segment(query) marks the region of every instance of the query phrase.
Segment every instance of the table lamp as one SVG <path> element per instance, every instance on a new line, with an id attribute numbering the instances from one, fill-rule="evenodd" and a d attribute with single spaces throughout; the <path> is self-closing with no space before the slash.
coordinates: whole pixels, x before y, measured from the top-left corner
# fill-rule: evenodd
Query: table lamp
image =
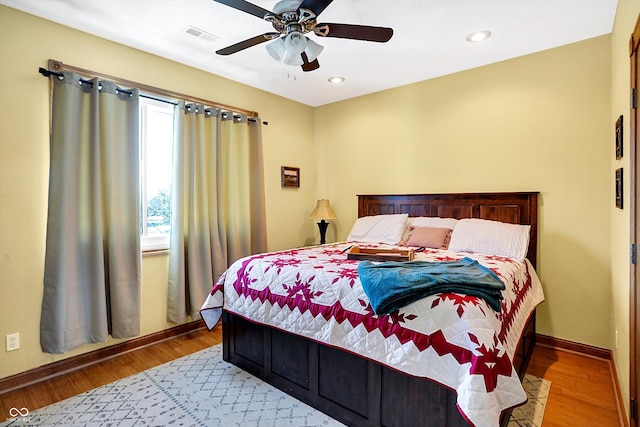
<path id="1" fill-rule="evenodd" d="M 324 219 L 336 219 L 336 216 L 331 207 L 329 201 L 325 199 L 317 200 L 316 205 L 310 216 L 312 219 L 321 220 L 317 223 L 319 228 L 320 234 L 320 244 L 325 244 L 326 242 L 325 237 L 328 224 Z"/>

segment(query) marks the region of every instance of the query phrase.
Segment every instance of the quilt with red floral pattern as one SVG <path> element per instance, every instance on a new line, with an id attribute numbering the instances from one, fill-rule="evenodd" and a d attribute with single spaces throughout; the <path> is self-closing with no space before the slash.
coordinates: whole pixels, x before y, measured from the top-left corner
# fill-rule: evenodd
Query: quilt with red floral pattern
<path id="1" fill-rule="evenodd" d="M 483 300 L 477 297 L 454 293 L 435 294 L 408 305 L 390 314 L 378 316 L 374 314 L 357 274 L 358 261 L 347 259 L 349 242 L 254 255 L 238 260 L 221 276 L 199 312 L 211 330 L 218 321 L 223 309 L 256 322 L 291 332 L 328 345 L 345 349 L 413 376 L 428 378 L 456 391 L 458 409 L 471 425 L 479 426 L 498 426 L 501 412 L 524 403 L 527 398 L 512 362 L 517 345 L 526 323 L 535 308 L 544 298 L 542 287 L 536 273 L 528 260 L 521 261 L 510 258 L 427 249 L 414 258 L 429 261 L 452 261 L 468 256 L 496 273 L 506 286 L 500 312 L 496 312 Z M 398 248 L 398 246 L 358 244 L 362 247 L 383 248 Z"/>

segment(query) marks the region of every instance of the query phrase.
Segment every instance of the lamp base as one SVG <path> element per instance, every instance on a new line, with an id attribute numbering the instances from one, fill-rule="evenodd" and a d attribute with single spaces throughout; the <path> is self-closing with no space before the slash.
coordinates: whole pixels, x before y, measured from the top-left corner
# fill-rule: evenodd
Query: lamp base
<path id="1" fill-rule="evenodd" d="M 320 244 L 325 244 L 326 242 L 325 235 L 326 237 L 326 231 L 328 226 L 328 222 L 326 222 L 323 218 L 321 221 L 317 223 L 320 233 Z"/>

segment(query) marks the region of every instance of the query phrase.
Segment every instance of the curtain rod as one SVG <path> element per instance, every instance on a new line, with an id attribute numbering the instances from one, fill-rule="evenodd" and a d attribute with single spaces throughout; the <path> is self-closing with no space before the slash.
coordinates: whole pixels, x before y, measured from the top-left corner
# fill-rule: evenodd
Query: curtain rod
<path id="1" fill-rule="evenodd" d="M 49 59 L 48 65 L 49 70 L 39 69 L 40 73 L 47 76 L 52 74 L 57 76 L 61 75 L 60 71 L 72 71 L 81 74 L 99 78 L 111 81 L 120 86 L 137 88 L 141 91 L 146 92 L 150 92 L 157 95 L 166 96 L 175 99 L 182 99 L 189 102 L 193 102 L 207 105 L 239 113 L 244 114 L 251 118 L 256 118 L 260 115 L 256 112 L 235 107 L 175 92 L 123 79 L 65 64 L 57 60 Z"/>
<path id="2" fill-rule="evenodd" d="M 54 75 L 61 78 L 61 79 L 65 76 L 63 75 L 65 74 L 52 71 L 50 71 L 42 67 L 39 68 L 39 73 L 46 77 L 51 77 L 49 76 Z M 87 84 L 92 87 L 93 87 L 94 82 L 91 80 L 86 80 L 81 78 L 79 79 L 82 84 Z M 131 96 L 133 92 L 116 87 L 118 93 L 124 93 Z M 140 96 L 145 96 L 142 94 L 140 94 Z"/>

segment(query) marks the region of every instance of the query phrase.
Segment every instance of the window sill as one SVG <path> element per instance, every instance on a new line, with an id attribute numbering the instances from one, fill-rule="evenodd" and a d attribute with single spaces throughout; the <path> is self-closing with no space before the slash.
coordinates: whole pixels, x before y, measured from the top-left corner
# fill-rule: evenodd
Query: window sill
<path id="1" fill-rule="evenodd" d="M 143 256 L 152 255 L 168 254 L 170 245 L 169 235 L 155 235 L 153 236 L 141 236 L 141 249 Z"/>
<path id="2" fill-rule="evenodd" d="M 168 255 L 169 253 L 169 249 L 167 248 L 165 249 L 143 249 L 142 252 L 142 256 L 144 257 L 162 255 Z"/>

